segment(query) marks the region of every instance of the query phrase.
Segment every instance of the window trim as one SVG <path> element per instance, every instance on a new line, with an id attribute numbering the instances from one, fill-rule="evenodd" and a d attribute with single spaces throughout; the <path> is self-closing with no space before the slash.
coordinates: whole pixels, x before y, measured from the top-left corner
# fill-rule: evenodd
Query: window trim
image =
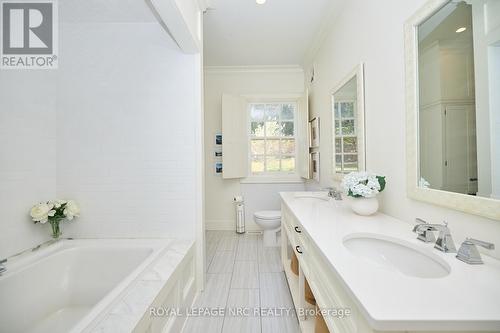
<path id="1" fill-rule="evenodd" d="M 335 94 L 341 90 L 343 86 L 347 84 L 351 80 L 355 78 L 356 82 L 356 94 L 357 108 L 356 113 L 358 121 L 357 133 L 358 143 L 358 170 L 362 171 L 366 170 L 366 126 L 365 121 L 366 117 L 365 113 L 364 72 L 364 64 L 362 61 L 350 71 L 334 88 L 330 90 L 330 102 L 332 119 L 334 119 L 333 109 L 333 105 L 331 102 L 336 100 Z M 331 174 L 334 181 L 342 181 L 345 175 L 346 174 L 335 173 L 335 154 L 332 154 L 331 159 Z M 335 135 L 332 134 L 331 143 L 334 150 L 335 148 Z M 331 126 L 332 133 L 335 131 L 333 120 Z"/>
<path id="2" fill-rule="evenodd" d="M 297 114 L 299 106 L 298 96 L 293 98 L 277 98 L 270 97 L 266 99 L 261 97 L 259 98 L 247 100 L 246 117 L 247 126 L 248 162 L 248 176 L 240 182 L 244 183 L 280 183 L 303 182 L 299 175 L 297 168 L 297 158 L 298 154 L 297 137 Z M 251 134 L 251 124 L 252 120 L 250 114 L 251 106 L 255 104 L 293 104 L 295 108 L 293 117 L 294 135 L 289 137 L 270 137 L 265 136 L 261 139 L 265 141 L 269 139 L 293 139 L 295 143 L 294 155 L 280 155 L 280 157 L 285 156 L 293 156 L 295 160 L 295 167 L 293 172 L 278 171 L 274 172 L 265 171 L 261 173 L 252 173 L 251 166 L 252 157 L 251 146 L 252 135 Z M 263 156 L 267 156 L 265 152 Z"/>

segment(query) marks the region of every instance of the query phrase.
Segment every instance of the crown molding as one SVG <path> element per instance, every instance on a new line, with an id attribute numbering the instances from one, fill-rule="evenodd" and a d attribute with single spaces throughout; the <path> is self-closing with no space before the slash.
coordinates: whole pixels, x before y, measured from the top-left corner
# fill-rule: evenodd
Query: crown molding
<path id="1" fill-rule="evenodd" d="M 203 71 L 207 74 L 215 73 L 213 74 L 226 73 L 303 73 L 303 67 L 296 65 L 282 65 L 278 66 L 274 65 L 267 66 L 205 66 Z"/>

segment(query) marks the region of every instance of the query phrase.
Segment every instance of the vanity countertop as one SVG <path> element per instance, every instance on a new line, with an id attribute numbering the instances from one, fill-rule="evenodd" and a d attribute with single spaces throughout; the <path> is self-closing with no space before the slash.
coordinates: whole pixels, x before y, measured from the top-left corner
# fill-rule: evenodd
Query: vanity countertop
<path id="1" fill-rule="evenodd" d="M 455 253 L 443 253 L 433 248 L 434 243 L 424 243 L 416 239 L 416 234 L 412 232 L 412 225 L 379 212 L 369 217 L 355 215 L 351 210 L 347 200 L 342 201 L 305 199 L 293 192 L 281 192 L 281 198 L 291 212 L 302 224 L 303 229 L 322 253 L 333 269 L 344 282 L 348 291 L 373 329 L 380 330 L 483 330 L 500 330 L 500 261 L 482 254 L 485 265 L 469 265 L 455 258 Z M 444 260 L 451 268 L 450 274 L 440 278 L 417 278 L 379 266 L 350 252 L 343 244 L 344 237 L 353 233 L 368 233 L 382 235 L 404 240 L 425 251 L 431 252 Z M 462 240 L 454 239 L 458 250 Z"/>

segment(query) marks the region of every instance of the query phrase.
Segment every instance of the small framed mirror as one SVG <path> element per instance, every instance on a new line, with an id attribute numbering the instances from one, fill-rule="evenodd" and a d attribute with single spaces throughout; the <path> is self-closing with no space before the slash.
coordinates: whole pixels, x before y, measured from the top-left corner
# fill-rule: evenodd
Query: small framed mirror
<path id="1" fill-rule="evenodd" d="M 332 90 L 331 97 L 332 122 L 333 158 L 332 164 L 333 176 L 334 180 L 341 180 L 345 174 L 355 171 L 366 170 L 365 159 L 365 137 L 364 102 L 364 93 L 363 64 L 359 64 L 339 83 L 337 87 Z"/>
<path id="2" fill-rule="evenodd" d="M 405 41 L 406 54 L 408 193 L 411 198 L 494 219 L 500 220 L 500 94 L 500 33 L 500 17 L 498 13 L 498 0 L 431 0 L 407 22 Z"/>

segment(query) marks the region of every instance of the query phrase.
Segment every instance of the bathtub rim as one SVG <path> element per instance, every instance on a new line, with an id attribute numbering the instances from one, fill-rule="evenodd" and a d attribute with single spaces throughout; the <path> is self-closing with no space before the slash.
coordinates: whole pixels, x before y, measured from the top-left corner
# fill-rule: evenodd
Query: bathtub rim
<path id="1" fill-rule="evenodd" d="M 172 238 L 85 238 L 61 238 L 52 243 L 47 242 L 36 246 L 32 249 L 28 249 L 18 254 L 5 258 L 8 260 L 4 265 L 8 270 L 0 276 L 0 281 L 21 270 L 23 270 L 42 259 L 58 252 L 85 246 L 97 245 L 103 247 L 110 247 L 114 246 L 127 247 L 146 247 L 150 248 L 154 251 L 160 250 L 172 242 Z"/>

